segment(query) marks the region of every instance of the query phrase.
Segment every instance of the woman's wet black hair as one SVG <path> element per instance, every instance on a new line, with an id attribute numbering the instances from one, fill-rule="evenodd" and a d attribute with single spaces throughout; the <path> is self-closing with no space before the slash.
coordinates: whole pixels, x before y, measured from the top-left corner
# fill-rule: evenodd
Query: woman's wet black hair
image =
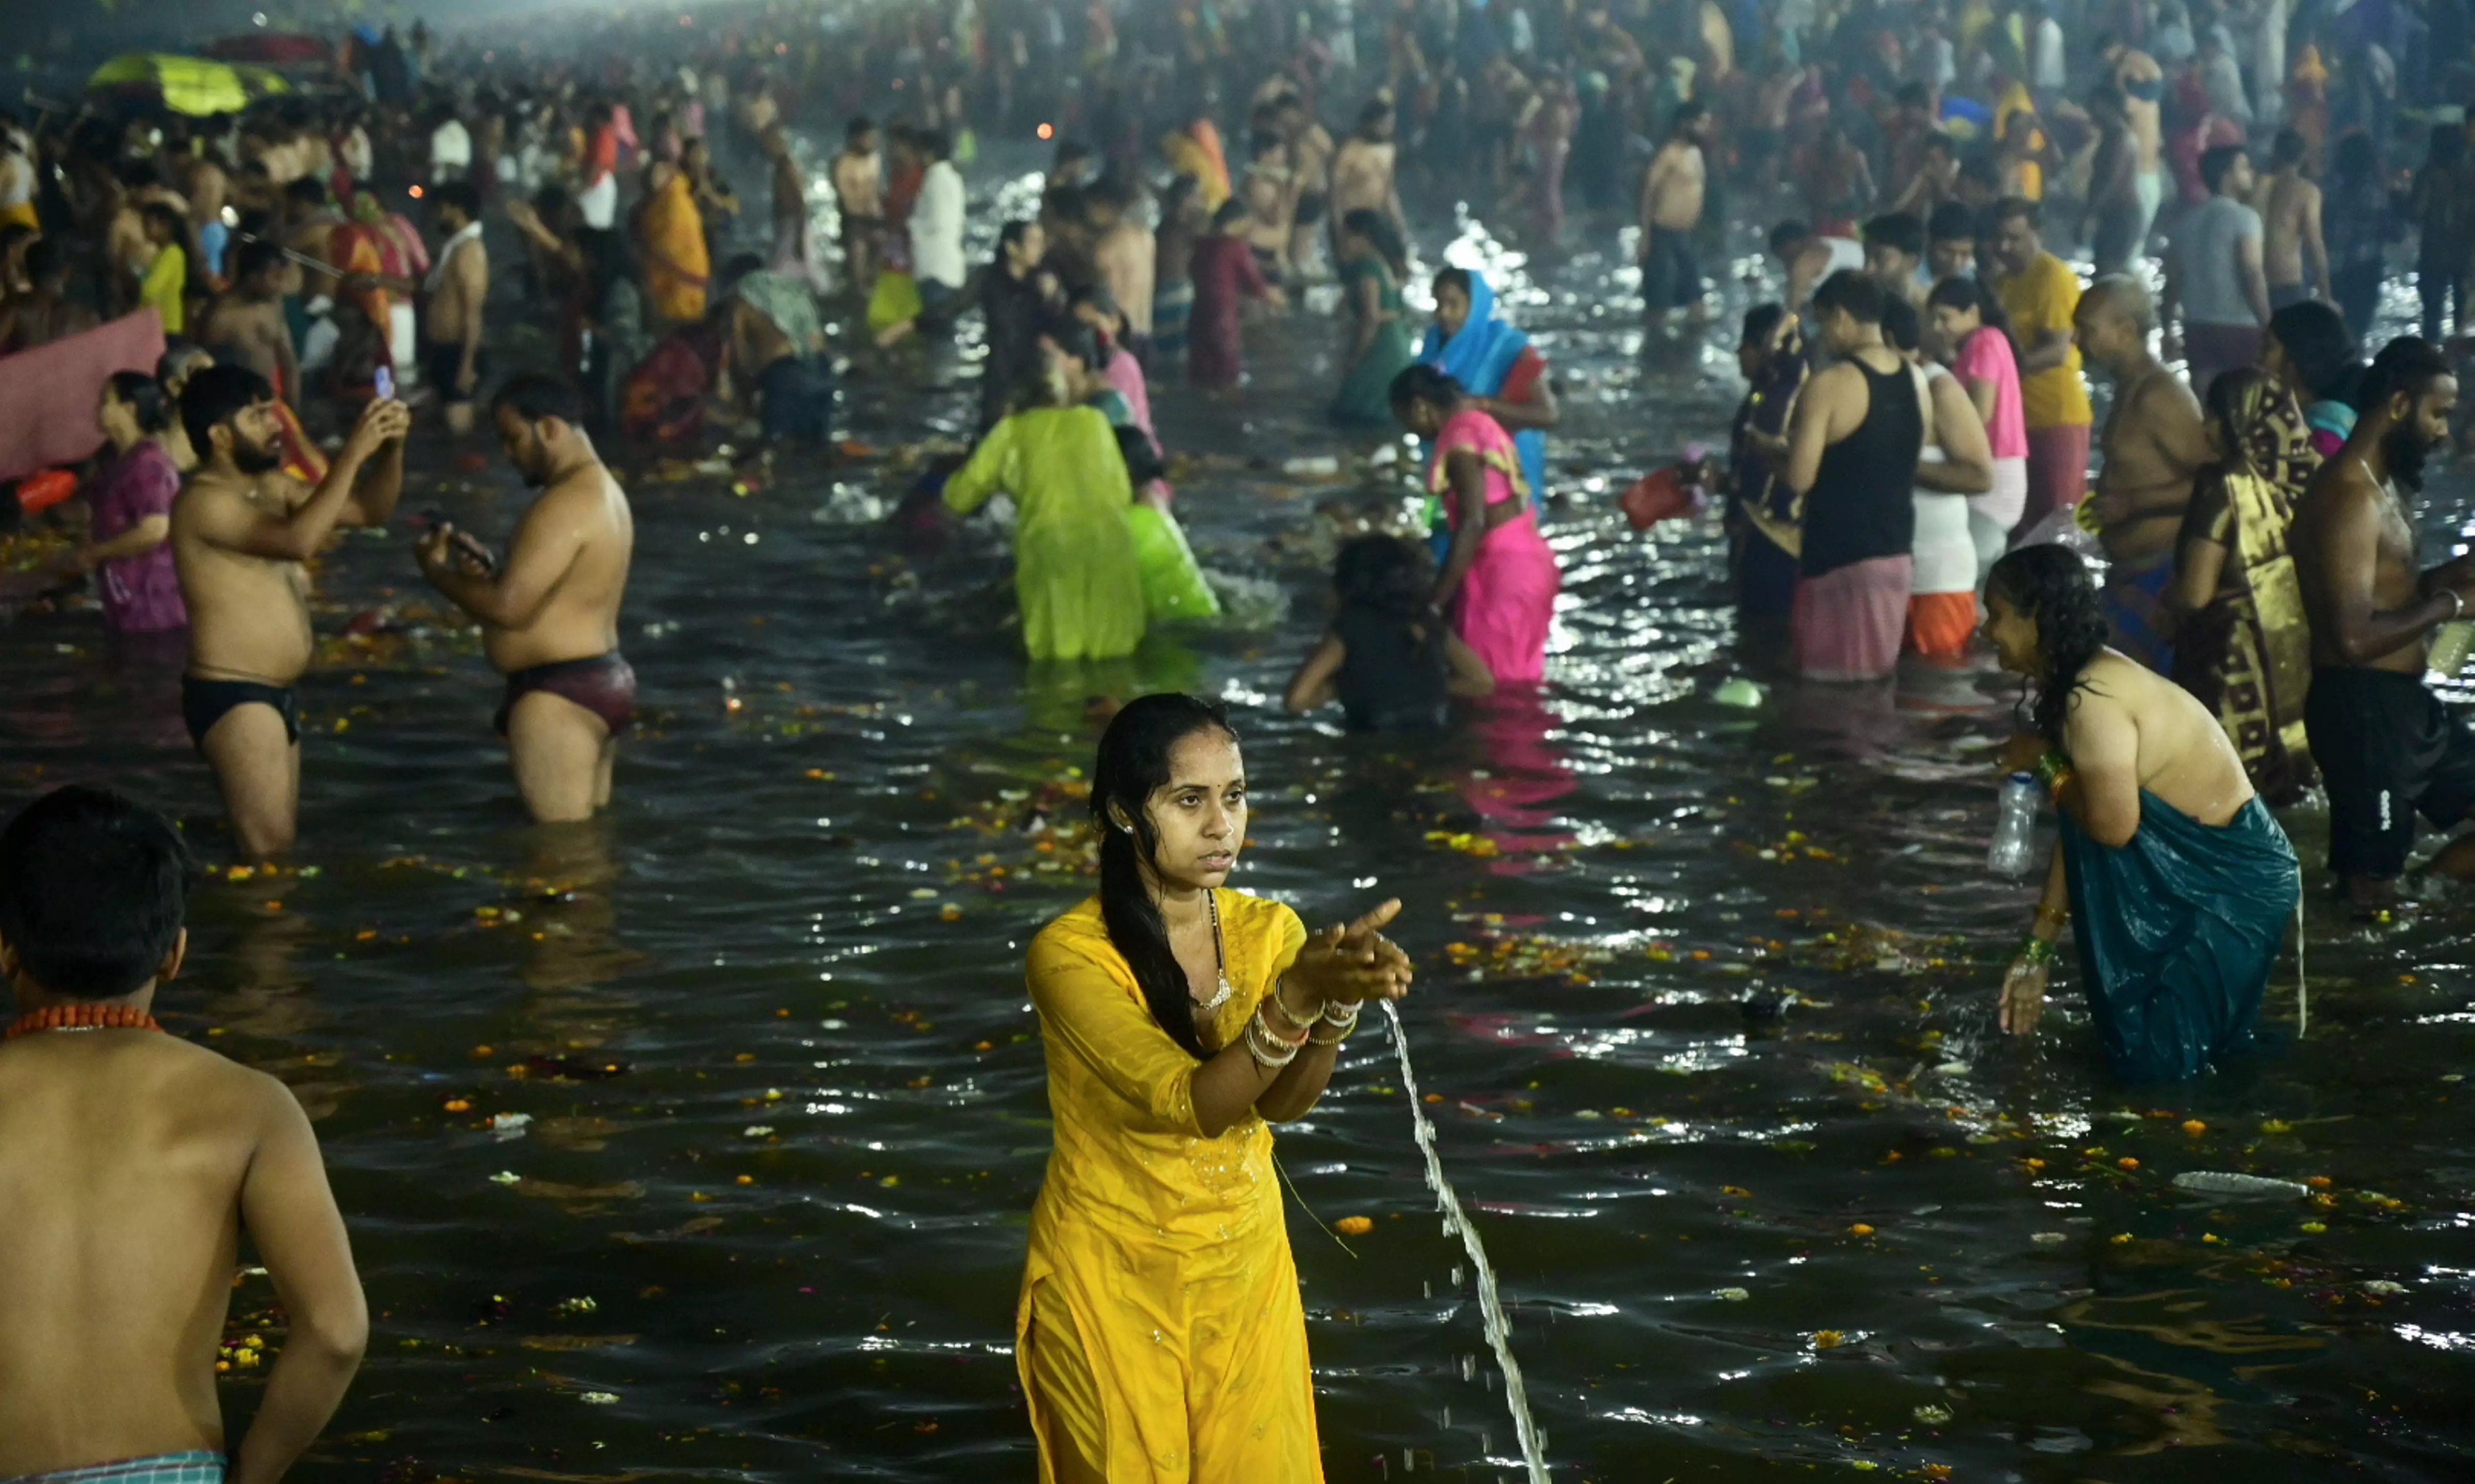
<path id="1" fill-rule="evenodd" d="M 1354 538 L 1338 548 L 1334 572 L 1335 591 L 1343 606 L 1412 622 L 1426 619 L 1433 579 L 1426 555 L 1418 547 L 1398 537 L 1375 534 Z"/>
<path id="2" fill-rule="evenodd" d="M 2338 309 L 2317 300 L 2306 300 L 2278 308 L 2271 316 L 2267 328 L 2293 366 L 2311 399 L 2317 401 L 2346 401 L 2353 392 L 2362 370 L 2358 341 Z"/>
<path id="3" fill-rule="evenodd" d="M 164 431 L 169 426 L 172 411 L 168 398 L 161 385 L 154 377 L 142 372 L 123 371 L 111 374 L 107 382 L 112 396 L 130 408 L 140 433 L 151 436 Z"/>
<path id="4" fill-rule="evenodd" d="M 1988 597 L 1997 595 L 2037 624 L 2039 651 L 2045 667 L 2028 708 L 2032 728 L 2059 749 L 2062 745 L 2071 696 L 2085 684 L 2084 670 L 2108 641 L 2109 625 L 2097 589 L 2080 556 L 2061 545 L 2035 545 L 2015 549 L 1996 563 L 1987 579 Z"/>
<path id="5" fill-rule="evenodd" d="M 1352 209 L 1343 216 L 1340 224 L 1343 231 L 1361 237 L 1371 245 L 1390 268 L 1396 280 L 1406 280 L 1409 267 L 1407 249 L 1401 234 L 1388 216 L 1372 208 L 1361 207 Z"/>
<path id="6" fill-rule="evenodd" d="M 1903 353 L 1917 353 L 1922 343 L 1922 318 L 1913 304 L 1900 295 L 1886 295 L 1883 303 L 1881 325 L 1884 340 L 1891 348 Z"/>
<path id="7" fill-rule="evenodd" d="M 2011 342 L 2015 360 L 2019 353 L 2018 342 L 2002 304 L 1991 287 L 1973 274 L 1954 274 L 1939 280 L 1927 296 L 1927 308 L 1948 306 L 1959 310 L 1974 309 L 1983 325 L 1997 329 Z"/>
<path id="8" fill-rule="evenodd" d="M 1120 425 L 1114 428 L 1115 441 L 1127 469 L 1130 484 L 1137 492 L 1166 476 L 1165 464 L 1151 437 L 1139 427 L 1132 425 Z"/>
<path id="9" fill-rule="evenodd" d="M 1753 305 L 1746 310 L 1743 317 L 1740 338 L 1743 342 L 1767 344 L 1787 313 L 1785 306 L 1776 301 Z"/>
<path id="10" fill-rule="evenodd" d="M 2216 430 L 2221 454 L 2218 466 L 2229 472 L 2261 473 L 2253 469 L 2242 422 L 2244 403 L 2254 387 L 2270 379 L 2267 373 L 2253 365 L 2230 369 L 2218 376 L 2211 383 L 2203 406 L 2205 423 Z"/>
<path id="11" fill-rule="evenodd" d="M 1173 1040 L 1199 1059 L 1206 1055 L 1195 1027 L 1187 977 L 1169 943 L 1165 925 L 1143 873 L 1143 863 L 1155 857 L 1159 841 L 1146 809 L 1152 791 L 1171 781 L 1170 758 L 1177 745 L 1197 733 L 1215 732 L 1235 742 L 1238 739 L 1222 707 L 1186 693 L 1161 693 L 1135 699 L 1116 714 L 1100 740 L 1089 805 L 1101 839 L 1099 902 L 1110 940 L 1127 962 L 1157 1022 Z"/>
<path id="12" fill-rule="evenodd" d="M 1389 402 L 1396 410 L 1405 408 L 1415 401 L 1424 401 L 1440 408 L 1450 407 L 1464 395 L 1464 389 L 1457 379 L 1437 367 L 1417 362 L 1406 368 L 1395 377 L 1389 387 Z"/>

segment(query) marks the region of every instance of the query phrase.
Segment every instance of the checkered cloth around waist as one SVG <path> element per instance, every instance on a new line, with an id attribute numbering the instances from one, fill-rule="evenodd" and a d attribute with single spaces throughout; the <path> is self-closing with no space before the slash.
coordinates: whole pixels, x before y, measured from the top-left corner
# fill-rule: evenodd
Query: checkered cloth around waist
<path id="1" fill-rule="evenodd" d="M 0 1478 L 0 1484 L 224 1484 L 227 1464 L 223 1455 L 206 1450 L 192 1450 L 109 1462 L 39 1473 Z"/>

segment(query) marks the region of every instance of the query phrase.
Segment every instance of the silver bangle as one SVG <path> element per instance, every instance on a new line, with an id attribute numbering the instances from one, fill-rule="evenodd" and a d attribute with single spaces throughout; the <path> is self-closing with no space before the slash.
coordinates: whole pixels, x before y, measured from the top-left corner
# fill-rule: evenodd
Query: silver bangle
<path id="1" fill-rule="evenodd" d="M 2463 614 L 2465 605 L 2463 596 L 2454 588 L 2445 587 L 2442 595 L 2450 599 L 2453 605 L 2452 613 L 2443 622 L 2455 621 Z"/>
<path id="2" fill-rule="evenodd" d="M 1320 1018 L 1321 1023 L 1332 1027 L 1334 1034 L 1327 1036 L 1311 1034 L 1307 1037 L 1308 1043 L 1319 1046 L 1333 1046 L 1340 1044 L 1351 1033 L 1358 1022 L 1362 1006 L 1362 1002 L 1353 1002 L 1346 1007 L 1347 1014 L 1335 1013 L 1343 1007 L 1328 1005 Z"/>
<path id="3" fill-rule="evenodd" d="M 1282 1043 L 1269 1030 L 1260 1013 L 1248 1020 L 1243 1035 L 1250 1057 L 1263 1067 L 1277 1069 L 1287 1067 L 1297 1056 L 1298 1044 Z M 1266 1042 L 1271 1043 L 1273 1050 L 1266 1051 Z"/>

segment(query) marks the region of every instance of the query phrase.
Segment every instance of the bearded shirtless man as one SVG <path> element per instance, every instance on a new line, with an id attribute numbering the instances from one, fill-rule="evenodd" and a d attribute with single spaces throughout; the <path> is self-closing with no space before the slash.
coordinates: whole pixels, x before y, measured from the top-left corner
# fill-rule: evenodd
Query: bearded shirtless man
<path id="1" fill-rule="evenodd" d="M 2316 296 L 2326 298 L 2331 291 L 2330 266 L 2321 223 L 2322 194 L 2319 186 L 2302 173 L 2307 148 L 2303 135 L 2291 128 L 2278 131 L 2272 152 L 2270 173 L 2262 180 L 2255 204 L 2263 222 L 2263 258 L 2270 311 Z"/>
<path id="2" fill-rule="evenodd" d="M 0 1313 L 0 1477 L 125 1484 L 170 1480 L 275 1484 L 318 1436 L 355 1375 L 367 1340 L 367 1307 L 308 1118 L 282 1082 L 154 1027 L 149 1009 L 184 959 L 184 900 L 192 864 L 177 831 L 155 812 L 100 789 L 70 786 L 30 804 L 0 832 L 0 966 L 21 1017 L 0 1053 L 0 1268 L 22 1277 Z M 248 1432 L 229 1448 L 215 1374 L 245 1233 L 285 1311 L 280 1353 L 256 1393 Z"/>
<path id="3" fill-rule="evenodd" d="M 581 408 L 573 388 L 547 377 L 527 375 L 511 380 L 495 395 L 491 410 L 506 456 L 531 488 L 544 491 L 521 519 L 502 564 L 451 525 L 439 523 L 424 536 L 415 551 L 423 573 L 440 592 L 481 624 L 486 655 L 506 681 L 495 725 L 507 742 L 519 792 L 536 822 L 586 820 L 609 802 L 618 739 L 633 721 L 636 675 L 618 648 L 618 622 L 632 553 L 633 528 L 629 503 L 581 427 Z"/>
<path id="4" fill-rule="evenodd" d="M 2331 866 L 2359 912 L 2389 907 L 2415 835 L 2417 813 L 2444 831 L 2475 815 L 2475 735 L 2454 723 L 2422 681 L 2435 630 L 2475 607 L 2475 557 L 2421 570 L 2414 498 L 2431 452 L 2446 442 L 2459 386 L 2447 355 L 2433 342 L 2402 335 L 2383 349 L 2357 390 L 2361 414 L 2344 447 L 2315 473 L 2298 510 L 2291 540 L 2312 634 L 2314 669 L 2305 716 L 2310 747 L 2330 794 Z M 2475 838 L 2462 836 L 2435 858 L 2431 869 L 2455 879 L 2475 878 Z"/>
<path id="5" fill-rule="evenodd" d="M 1690 307 L 1697 324 L 1707 316 L 1701 270 L 1690 246 L 1703 212 L 1706 180 L 1704 147 L 1712 136 L 1713 121 L 1706 107 L 1689 102 L 1678 108 L 1667 140 L 1653 158 L 1644 182 L 1641 210 L 1641 233 L 1644 247 L 1642 290 L 1647 313 L 1663 319 L 1676 310 Z"/>
<path id="6" fill-rule="evenodd" d="M 1357 130 L 1339 144 L 1330 163 L 1329 221 L 1336 226 L 1354 209 L 1368 208 L 1385 214 L 1407 238 L 1408 226 L 1397 188 L 1397 147 L 1394 141 L 1394 115 L 1391 106 L 1380 98 L 1369 102 L 1360 112 Z"/>
<path id="7" fill-rule="evenodd" d="M 2159 625 L 2166 588 L 2172 579 L 2177 539 L 2198 469 L 2214 460 L 2198 402 L 2181 377 L 2158 361 L 2147 347 L 2156 313 L 2144 287 L 2126 276 L 2100 280 L 2082 296 L 2074 313 L 2073 334 L 2085 363 L 2110 377 L 2116 392 L 2100 440 L 2102 466 L 2095 494 L 2102 545 L 2110 563 L 2103 596 L 2118 649 L 2163 674 L 2169 671 L 2170 643 Z"/>
<path id="8" fill-rule="evenodd" d="M 294 687 L 313 653 L 306 563 L 339 525 L 379 525 L 390 518 L 401 490 L 408 410 L 400 401 L 375 401 L 363 413 L 315 490 L 281 471 L 281 428 L 271 386 L 245 366 L 216 365 L 196 372 L 184 388 L 181 417 L 200 465 L 171 512 L 170 538 L 189 623 L 189 661 L 183 682 L 183 713 L 193 742 L 213 767 L 242 856 L 258 861 L 288 851 L 295 839 L 299 797 L 299 708 Z"/>
<path id="9" fill-rule="evenodd" d="M 872 288 L 877 259 L 876 233 L 884 229 L 883 179 L 884 169 L 878 130 L 871 120 L 862 115 L 848 122 L 845 148 L 831 161 L 830 178 L 837 199 L 849 287 L 865 300 Z"/>

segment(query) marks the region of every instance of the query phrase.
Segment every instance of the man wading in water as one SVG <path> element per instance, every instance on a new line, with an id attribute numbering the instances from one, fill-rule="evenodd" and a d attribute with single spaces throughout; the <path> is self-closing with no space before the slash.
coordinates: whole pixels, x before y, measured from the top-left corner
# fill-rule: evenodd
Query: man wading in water
<path id="1" fill-rule="evenodd" d="M 2475 814 L 2475 736 L 2453 723 L 2422 680 L 2433 631 L 2467 613 L 2475 587 L 2475 558 L 2463 557 L 2420 572 L 2411 497 L 2419 491 L 2428 454 L 2446 440 L 2459 388 L 2445 354 L 2433 343 L 2407 335 L 2390 342 L 2373 363 L 2359 392 L 2360 417 L 2345 445 L 2315 474 L 2298 512 L 2291 544 L 2311 622 L 2314 669 L 2306 709 L 2307 735 L 2330 797 L 2331 864 L 2356 910 L 2372 912 L 2389 905 L 2414 839 L 2416 812 L 2445 830 Z M 2431 869 L 2455 879 L 2475 878 L 2475 844 L 2463 836 L 2434 858 Z"/>
<path id="2" fill-rule="evenodd" d="M 265 1375 L 250 1428 L 229 1458 L 231 1484 L 273 1484 L 316 1438 L 350 1386 L 368 1336 L 368 1311 L 311 1127 L 295 1096 L 277 1080 L 162 1032 L 149 1012 L 159 985 L 178 974 L 187 943 L 182 907 L 192 862 L 168 820 L 110 791 L 71 786 L 31 804 L 0 832 L 0 966 L 15 1001 L 0 1059 L 0 1265 L 14 1280 L 0 1316 L 0 1477 L 101 1484 L 221 1484 L 228 1474 L 215 1371 L 245 1230 L 284 1308 L 280 1358 Z"/>
<path id="3" fill-rule="evenodd" d="M 298 815 L 300 713 L 294 686 L 310 662 L 313 645 L 306 563 L 339 525 L 382 525 L 392 513 L 401 490 L 408 411 L 400 401 L 372 402 L 315 490 L 280 470 L 282 427 L 270 384 L 251 369 L 217 365 L 199 370 L 183 388 L 182 421 L 201 465 L 171 511 L 170 537 L 190 626 L 189 663 L 183 680 L 183 713 L 193 742 L 214 769 L 241 855 L 255 861 L 287 851 L 294 841 Z"/>
<path id="4" fill-rule="evenodd" d="M 502 565 L 445 522 L 432 526 L 415 549 L 423 573 L 441 593 L 482 624 L 485 653 L 507 681 L 495 726 L 507 739 L 519 791 L 536 822 L 585 820 L 610 800 L 617 739 L 633 721 L 636 676 L 618 649 L 618 617 L 629 571 L 633 531 L 628 502 L 583 430 L 575 392 L 544 377 L 521 377 L 500 388 L 491 411 L 508 460 L 541 496 L 522 517 Z"/>

